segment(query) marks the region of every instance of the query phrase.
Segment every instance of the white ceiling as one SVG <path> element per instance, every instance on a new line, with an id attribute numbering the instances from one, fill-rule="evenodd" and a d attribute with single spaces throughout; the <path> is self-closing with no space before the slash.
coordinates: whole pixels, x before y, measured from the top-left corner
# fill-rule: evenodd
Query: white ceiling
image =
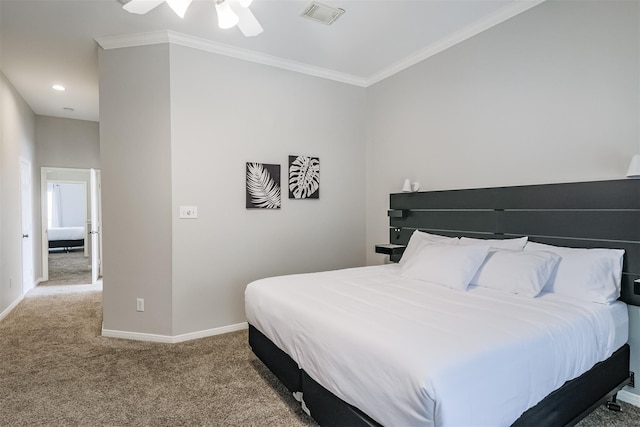
<path id="1" fill-rule="evenodd" d="M 194 0 L 182 21 L 165 3 L 143 16 L 127 13 L 117 0 L 0 0 L 0 68 L 36 114 L 98 121 L 98 40 L 102 42 L 128 35 L 163 31 L 211 50 L 355 84 L 367 86 L 525 10 L 544 0 L 320 0 L 326 4 L 345 9 L 346 13 L 330 27 L 299 16 L 311 0 L 254 0 L 251 9 L 264 28 L 264 32 L 256 37 L 245 38 L 236 27 L 225 31 L 218 28 L 213 0 Z M 58 82 L 68 89 L 63 92 L 55 92 L 50 87 Z"/>

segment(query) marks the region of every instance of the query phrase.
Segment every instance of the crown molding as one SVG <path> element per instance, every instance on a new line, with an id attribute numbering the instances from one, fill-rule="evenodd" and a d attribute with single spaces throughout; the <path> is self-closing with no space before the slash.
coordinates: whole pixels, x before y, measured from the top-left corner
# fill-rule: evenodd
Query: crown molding
<path id="1" fill-rule="evenodd" d="M 104 50 L 168 43 L 196 49 L 208 52 L 292 71 L 300 73 L 362 87 L 366 85 L 364 78 L 302 63 L 281 58 L 200 38 L 171 31 L 156 31 L 158 32 L 143 33 L 118 36 L 111 36 L 94 39 Z"/>
<path id="2" fill-rule="evenodd" d="M 542 3 L 547 0 L 518 0 L 513 3 L 478 21 L 432 44 L 412 55 L 398 62 L 366 79 L 365 83 L 365 87 L 370 86 L 445 50 L 478 34 Z"/>
<path id="3" fill-rule="evenodd" d="M 130 35 L 108 36 L 94 39 L 99 45 L 99 46 L 106 50 L 121 48 L 142 46 L 166 43 L 170 42 L 168 31 L 157 31 L 155 32 L 128 34 Z"/>
<path id="4" fill-rule="evenodd" d="M 108 36 L 95 39 L 98 44 L 104 49 L 112 49 L 169 43 L 283 69 L 361 87 L 368 87 L 445 50 L 538 5 L 547 0 L 516 0 L 516 1 L 488 16 L 438 41 L 369 77 L 362 77 L 356 76 L 281 58 L 205 39 L 171 31 L 160 31 L 117 36 Z"/>

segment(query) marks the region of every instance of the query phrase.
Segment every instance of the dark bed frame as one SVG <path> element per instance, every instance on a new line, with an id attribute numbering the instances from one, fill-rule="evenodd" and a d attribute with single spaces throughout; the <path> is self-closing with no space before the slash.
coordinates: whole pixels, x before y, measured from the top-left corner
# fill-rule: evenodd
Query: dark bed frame
<path id="1" fill-rule="evenodd" d="M 71 248 L 75 248 L 84 247 L 84 239 L 79 239 L 75 240 L 58 240 L 48 241 L 48 249 L 57 249 L 61 248 L 68 252 Z"/>
<path id="2" fill-rule="evenodd" d="M 391 261 L 398 261 L 413 231 L 417 229 L 442 235 L 484 238 L 508 238 L 528 236 L 531 241 L 561 246 L 588 248 L 595 247 L 625 249 L 622 283 L 621 300 L 632 305 L 640 305 L 640 283 L 634 283 L 640 276 L 640 179 L 590 182 L 390 194 L 390 242 L 401 247 L 389 250 Z M 597 364 L 581 376 L 566 383 L 522 415 L 512 426 L 572 426 L 600 405 L 615 397 L 616 393 L 630 382 L 629 361 L 629 345 L 625 344 L 606 360 Z M 378 426 L 379 424 L 361 411 L 338 398 L 316 382 L 288 355 L 276 346 L 253 325 L 249 325 L 249 343 L 254 353 L 280 380 L 292 393 L 301 392 L 312 417 L 322 426 Z"/>

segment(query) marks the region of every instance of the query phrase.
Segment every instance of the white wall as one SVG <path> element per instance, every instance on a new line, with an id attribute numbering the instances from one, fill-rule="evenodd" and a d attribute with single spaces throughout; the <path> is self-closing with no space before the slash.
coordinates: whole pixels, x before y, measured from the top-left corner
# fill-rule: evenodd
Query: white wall
<path id="1" fill-rule="evenodd" d="M 0 276 L 0 316 L 22 297 L 22 248 L 20 166 L 20 158 L 31 162 L 33 171 L 32 182 L 36 184 L 35 165 L 35 117 L 32 111 L 5 76 L 0 71 L 0 102 L 2 106 L 0 120 Z M 38 278 L 40 260 L 39 247 L 40 238 L 35 232 L 33 236 L 34 248 L 34 277 Z M 33 218 L 37 218 L 38 195 L 34 192 L 32 204 L 34 208 Z"/>
<path id="2" fill-rule="evenodd" d="M 360 266 L 364 264 L 364 143 L 364 89 L 184 47 L 171 45 L 171 92 L 173 252 L 173 334 L 177 335 L 244 322 L 244 288 L 253 280 L 270 276 Z M 277 211 L 245 209 L 245 162 L 280 163 L 282 180 L 282 208 Z M 289 200 L 286 184 L 289 154 L 320 157 L 320 198 L 316 200 Z M 195 220 L 178 219 L 179 205 L 198 205 L 199 218 Z"/>
<path id="3" fill-rule="evenodd" d="M 624 177 L 632 155 L 639 152 L 640 36 L 639 2 L 612 1 L 580 2 L 550 0 L 532 9 L 377 84 L 367 90 L 367 263 L 382 263 L 385 257 L 373 253 L 374 244 L 389 240 L 387 211 L 389 192 L 399 192 L 404 178 L 420 181 L 423 189 L 447 189 L 561 182 L 619 179 Z M 640 371 L 640 336 L 631 336 L 632 370 Z M 632 319 L 637 321 L 640 308 L 631 306 Z M 632 333 L 640 325 L 632 325 Z"/>
<path id="4" fill-rule="evenodd" d="M 99 52 L 100 76 L 100 141 L 102 172 L 103 312 L 103 329 L 167 336 L 171 335 L 172 299 L 172 255 L 171 142 L 169 83 L 169 45 L 155 45 L 146 47 L 108 50 Z M 145 312 L 136 312 L 136 298 L 145 298 Z"/>
<path id="5" fill-rule="evenodd" d="M 46 168 L 46 181 L 63 182 L 71 182 L 84 183 L 84 187 L 86 192 L 83 198 L 86 202 L 84 210 L 82 214 L 84 216 L 86 211 L 86 220 L 91 219 L 90 186 L 90 169 L 56 168 Z M 81 225 L 86 226 L 86 223 Z M 42 170 L 39 171 L 41 174 Z"/>
<path id="6" fill-rule="evenodd" d="M 54 204 L 59 203 L 59 227 L 85 227 L 87 218 L 87 192 L 86 185 L 82 183 L 54 182 L 49 181 L 47 191 L 55 192 L 57 194 L 53 197 L 59 197 L 57 203 L 54 199 Z"/>

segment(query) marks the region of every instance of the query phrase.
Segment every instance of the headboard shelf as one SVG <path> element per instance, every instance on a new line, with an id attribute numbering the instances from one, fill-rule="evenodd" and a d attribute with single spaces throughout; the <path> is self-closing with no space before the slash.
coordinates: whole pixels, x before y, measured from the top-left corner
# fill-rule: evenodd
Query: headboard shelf
<path id="1" fill-rule="evenodd" d="M 390 243 L 406 245 L 414 229 L 450 236 L 459 236 L 485 238 L 506 238 L 529 236 L 529 240 L 553 245 L 586 248 L 619 248 L 625 250 L 622 299 L 629 304 L 640 305 L 640 296 L 633 293 L 633 281 L 640 278 L 640 180 L 618 180 L 456 190 L 445 190 L 410 193 L 395 193 L 390 195 L 390 210 L 403 212 L 403 216 L 390 216 Z"/>

